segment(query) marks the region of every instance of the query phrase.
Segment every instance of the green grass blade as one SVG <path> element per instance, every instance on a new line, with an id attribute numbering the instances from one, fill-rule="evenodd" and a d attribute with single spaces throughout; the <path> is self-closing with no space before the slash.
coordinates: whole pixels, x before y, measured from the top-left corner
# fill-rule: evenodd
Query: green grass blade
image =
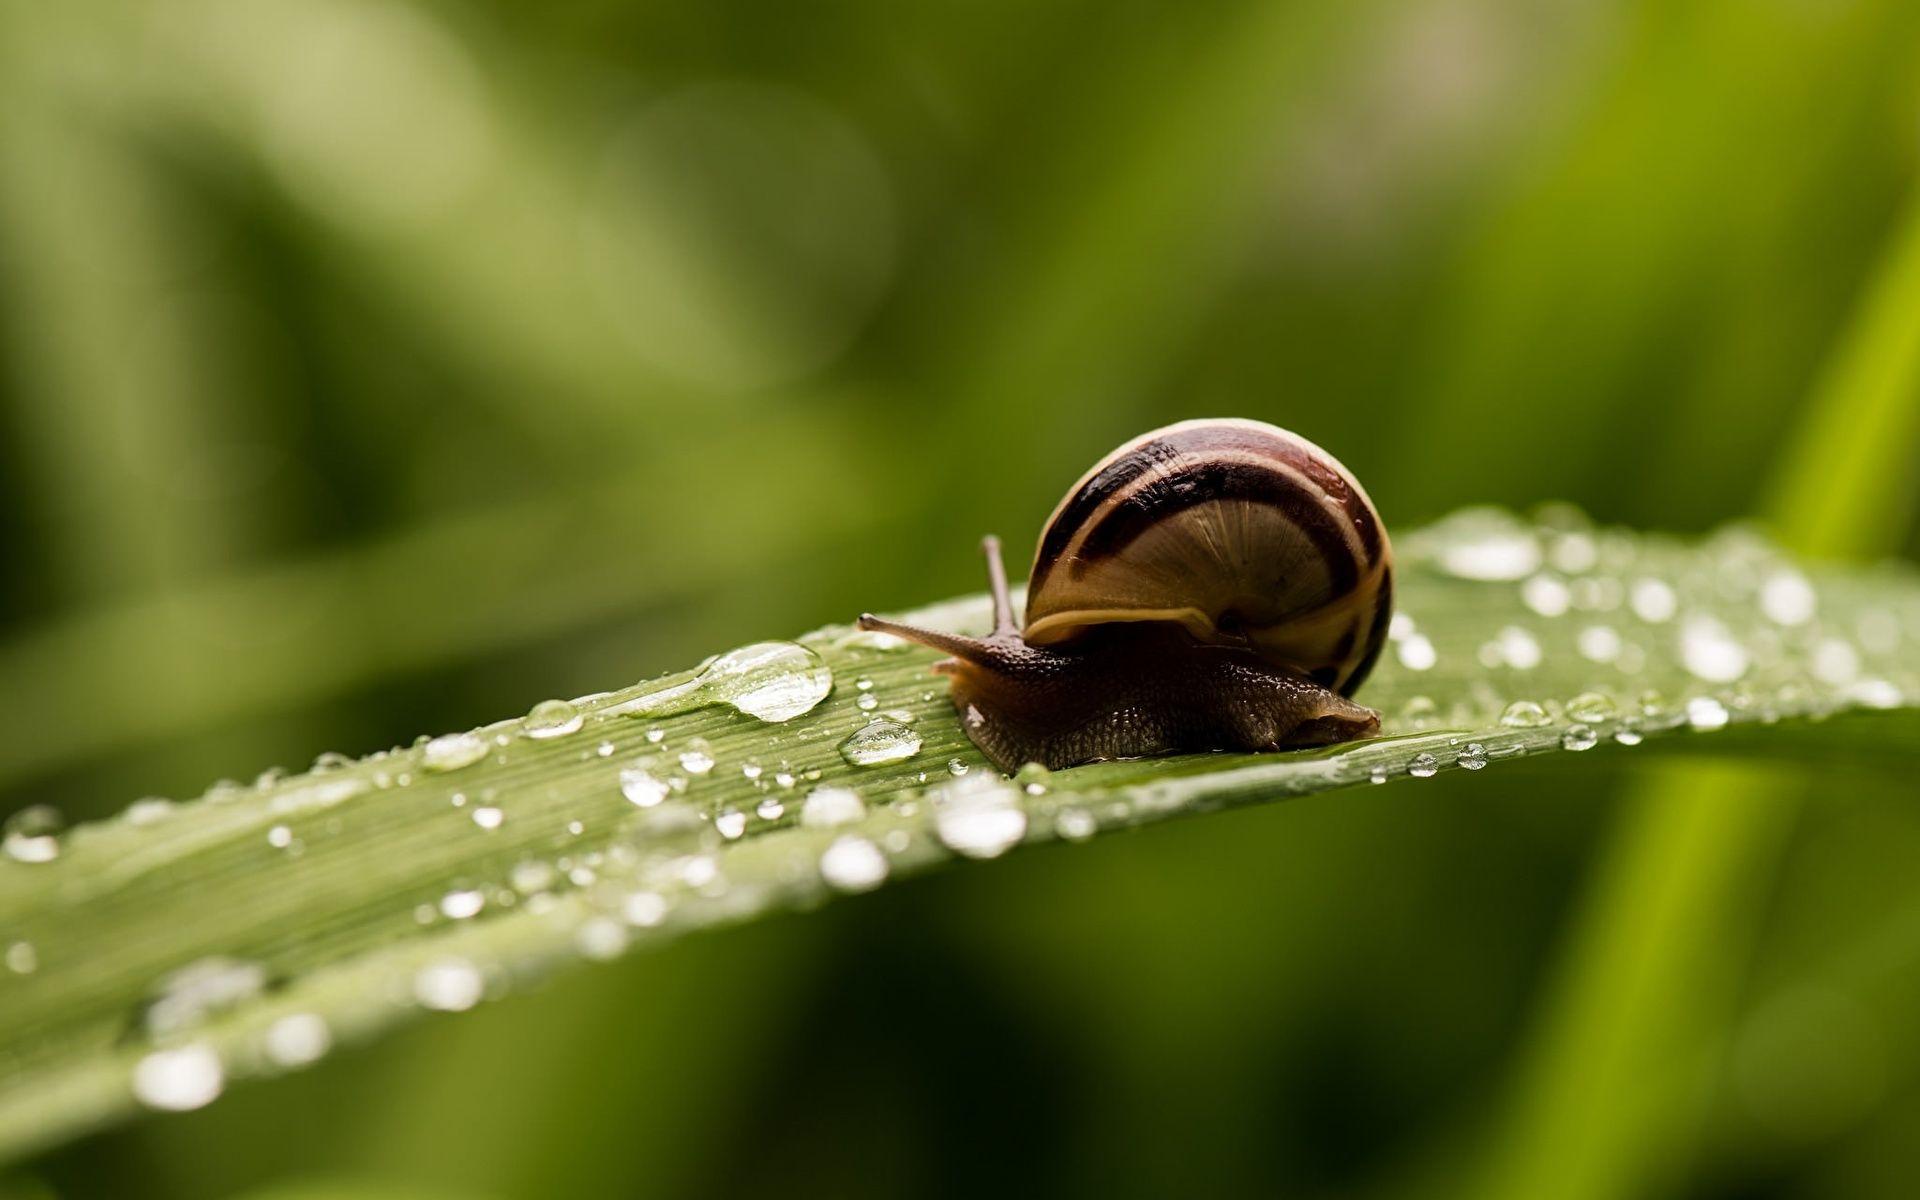
<path id="1" fill-rule="evenodd" d="M 801 639 L 835 681 L 823 704 L 783 725 L 766 723 L 722 706 L 638 719 L 622 710 L 680 694 L 691 673 L 577 701 L 578 729 L 528 717 L 477 730 L 466 766 L 422 745 L 73 830 L 50 862 L 0 862 L 0 944 L 13 975 L 0 990 L 0 1152 L 18 1154 L 149 1105 L 185 1107 L 208 1101 L 232 1080 L 290 1069 L 335 1043 L 359 1040 L 426 1010 L 466 1008 L 571 963 L 899 879 L 945 863 L 1208 811 L 1448 770 L 1515 770 L 1514 760 L 1662 740 L 1714 745 L 1701 731 L 1777 721 L 1776 737 L 1820 736 L 1811 721 L 1872 709 L 1894 720 L 1920 701 L 1920 580 L 1912 572 L 1804 570 L 1749 532 L 1731 531 L 1700 545 L 1588 526 L 1561 511 L 1537 525 L 1479 510 L 1402 539 L 1402 604 L 1393 647 L 1365 695 L 1385 716 L 1386 737 L 1312 753 L 1196 756 L 1094 765 L 1010 784 L 989 770 L 964 737 L 924 653 L 832 627 Z M 918 744 L 901 757 L 857 767 L 840 750 L 849 735 L 879 718 L 899 722 Z M 1841 628 L 1869 630 L 1858 678 L 1837 682 L 1821 663 L 1825 637 Z M 986 609 L 978 597 L 915 613 L 924 623 L 978 630 Z M 1818 616 L 1781 606 L 1782 580 L 1812 589 Z M 44 856 L 52 846 L 16 837 L 14 858 Z M 848 789 L 833 799 L 806 802 L 820 788 Z"/>

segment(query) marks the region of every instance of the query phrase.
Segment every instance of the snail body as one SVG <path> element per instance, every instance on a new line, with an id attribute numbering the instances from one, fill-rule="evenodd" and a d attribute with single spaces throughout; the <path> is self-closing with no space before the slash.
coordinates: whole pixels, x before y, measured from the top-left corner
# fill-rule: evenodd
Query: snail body
<path id="1" fill-rule="evenodd" d="M 934 667 L 952 678 L 951 696 L 972 741 L 1004 771 L 1030 761 L 1057 768 L 1098 760 L 1215 749 L 1259 751 L 1342 742 L 1378 732 L 1378 713 L 1350 701 L 1384 647 L 1392 603 L 1391 547 L 1379 516 L 1357 481 L 1326 451 L 1278 427 L 1241 419 L 1182 422 L 1135 438 L 1101 460 L 1063 498 L 1041 534 L 1028 584 L 1025 628 L 1016 625 L 997 539 L 985 539 L 994 606 L 994 630 L 979 640 L 863 616 L 860 625 L 944 650 L 951 656 Z"/>

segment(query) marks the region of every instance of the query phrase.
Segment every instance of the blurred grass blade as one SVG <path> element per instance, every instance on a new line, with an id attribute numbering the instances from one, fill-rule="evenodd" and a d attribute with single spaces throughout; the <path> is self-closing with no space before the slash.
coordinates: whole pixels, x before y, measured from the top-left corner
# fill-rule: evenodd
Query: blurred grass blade
<path id="1" fill-rule="evenodd" d="M 1715 1064 L 1701 1048 L 1724 1028 L 1778 856 L 1788 839 L 1804 780 L 1795 774 L 1732 768 L 1671 770 L 1629 798 L 1576 921 L 1569 949 L 1520 1065 L 1508 1107 L 1487 1152 L 1493 1196 L 1610 1197 L 1667 1191 L 1692 1148 L 1696 1114 Z M 1914 203 L 1895 231 L 1885 260 L 1788 450 L 1767 509 L 1772 525 L 1795 550 L 1825 557 L 1867 556 L 1894 550 L 1907 527 L 1911 511 L 1889 497 L 1911 502 L 1916 433 L 1920 431 L 1920 203 Z"/>
<path id="2" fill-rule="evenodd" d="M 146 1105 L 172 1110 L 210 1103 L 232 1079 L 289 1070 L 424 1010 L 463 1010 L 570 962 L 614 956 L 634 945 L 874 887 L 954 859 L 991 858 L 1022 843 L 1076 839 L 1183 815 L 1446 770 L 1511 770 L 1513 759 L 1772 722 L 1777 739 L 1820 735 L 1810 721 L 1870 709 L 1899 716 L 1920 699 L 1920 578 L 1903 570 L 1808 572 L 1750 532 L 1732 529 L 1700 545 L 1594 527 L 1558 508 L 1533 523 L 1479 509 L 1402 539 L 1402 603 L 1392 650 L 1364 697 L 1383 711 L 1386 737 L 1321 751 L 1261 756 L 1208 755 L 1106 764 L 1007 781 L 988 769 L 964 737 L 924 652 L 840 627 L 726 656 L 699 673 L 536 708 L 527 717 L 249 788 L 227 785 L 186 806 L 147 805 L 65 835 L 17 824 L 0 867 L 0 944 L 12 977 L 0 991 L 0 1150 L 15 1155 Z M 986 614 L 977 597 L 916 613 L 922 623 L 979 630 Z M 1863 633 L 1857 671 L 1835 678 L 1821 650 L 1838 630 Z"/>

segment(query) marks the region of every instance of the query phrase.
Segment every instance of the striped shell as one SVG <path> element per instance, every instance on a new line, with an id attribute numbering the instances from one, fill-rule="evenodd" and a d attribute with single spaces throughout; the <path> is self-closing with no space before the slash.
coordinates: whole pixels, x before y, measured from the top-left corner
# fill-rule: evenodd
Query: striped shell
<path id="1" fill-rule="evenodd" d="M 1330 454 L 1300 436 L 1255 420 L 1222 419 L 1181 422 L 1143 435 L 1112 452 L 1081 479 L 1058 505 L 1041 536 L 1028 586 L 1025 640 L 1034 645 L 1058 644 L 1100 623 L 1161 620 L 1181 623 L 1201 641 L 1252 646 L 1264 659 L 1300 670 L 1322 685 L 1348 695 L 1365 679 L 1384 645 L 1392 604 L 1391 549 L 1382 523 L 1361 485 Z"/>

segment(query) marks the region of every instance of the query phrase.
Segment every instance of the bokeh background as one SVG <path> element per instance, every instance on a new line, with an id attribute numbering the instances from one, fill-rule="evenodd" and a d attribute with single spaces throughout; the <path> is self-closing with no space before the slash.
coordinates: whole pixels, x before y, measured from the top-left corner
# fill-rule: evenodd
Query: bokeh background
<path id="1" fill-rule="evenodd" d="M 1572 500 L 1601 520 L 1691 533 L 1766 511 L 1840 346 L 1920 211 L 1920 7 L 1909 0 L 1234 0 L 1218 3 L 514 3 L 393 0 L 0 1 L 0 810 L 49 801 L 79 819 L 337 750 L 360 753 L 682 666 L 724 646 L 979 588 L 978 534 L 1026 545 L 1067 483 L 1116 442 L 1168 419 L 1233 413 L 1281 422 L 1336 450 L 1400 530 L 1464 504 Z M 982 1194 L 1469 1195 L 1517 1134 L 1568 963 L 1649 765 L 1617 754 L 1318 798 L 973 867 L 587 971 L 466 1017 L 434 1021 L 188 1116 L 143 1122 L 57 1151 L 0 1187 L 23 1196 L 322 1198 Z M 1726 979 L 1656 1001 L 1684 1015 L 1670 1058 L 1700 1068 L 1687 1102 L 1568 1171 L 1594 1195 L 1909 1196 L 1920 1173 L 1920 818 L 1910 791 L 1867 770 L 1725 767 L 1799 804 L 1710 921 Z M 1914 557 L 1917 448 L 1881 509 L 1884 548 Z M 1586 1098 L 1600 1123 L 1640 1104 L 1638 1085 Z"/>

